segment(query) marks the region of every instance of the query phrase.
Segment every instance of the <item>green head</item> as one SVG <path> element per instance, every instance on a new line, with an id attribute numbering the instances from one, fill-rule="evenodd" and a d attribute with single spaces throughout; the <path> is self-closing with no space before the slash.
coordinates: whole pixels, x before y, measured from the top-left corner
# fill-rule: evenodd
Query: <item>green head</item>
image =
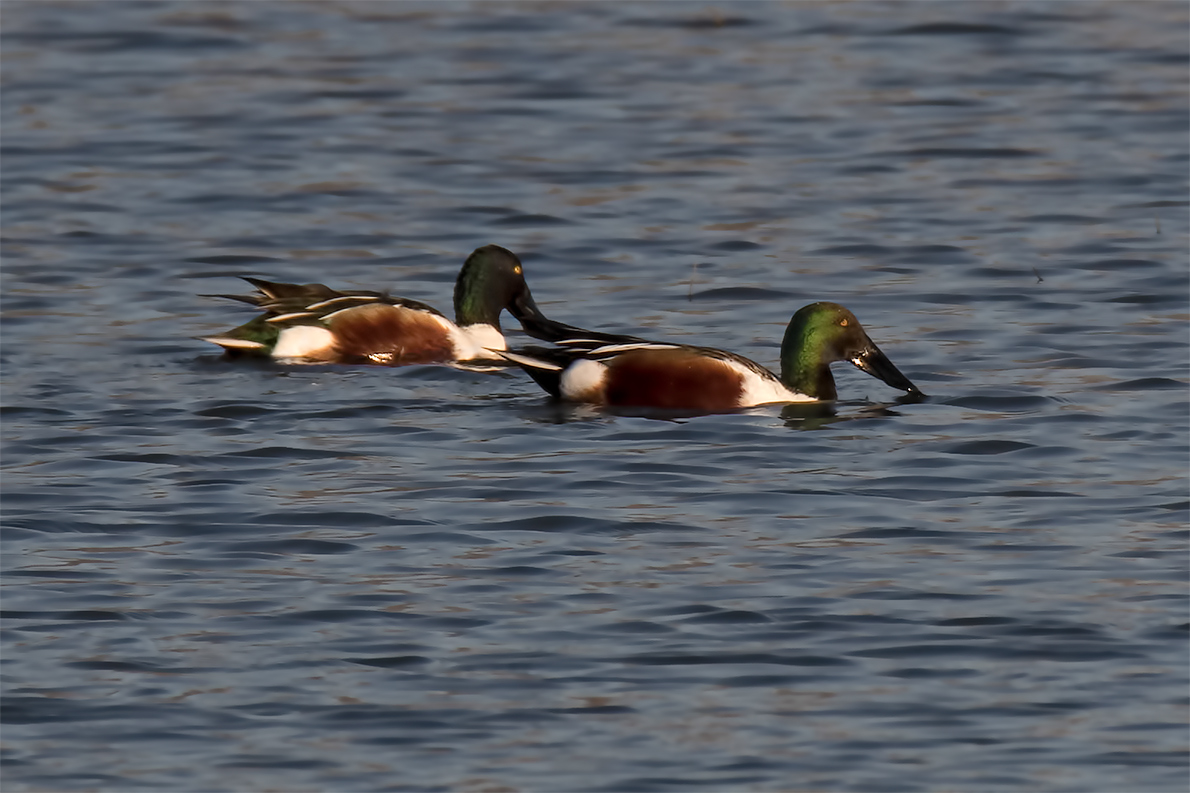
<path id="1" fill-rule="evenodd" d="M 496 245 L 487 245 L 474 250 L 466 260 L 457 279 L 454 294 L 454 305 L 457 325 L 464 326 L 484 323 L 499 329 L 499 318 L 502 311 L 527 308 L 537 310 L 524 277 L 521 262 L 512 252 Z"/>
<path id="2" fill-rule="evenodd" d="M 837 303 L 819 302 L 798 309 L 789 324 L 781 346 L 781 381 L 794 390 L 820 400 L 835 400 L 837 396 L 834 380 L 829 367 L 832 362 L 846 361 L 893 387 L 917 394 L 922 393 L 892 363 L 870 339 L 852 312 Z"/>

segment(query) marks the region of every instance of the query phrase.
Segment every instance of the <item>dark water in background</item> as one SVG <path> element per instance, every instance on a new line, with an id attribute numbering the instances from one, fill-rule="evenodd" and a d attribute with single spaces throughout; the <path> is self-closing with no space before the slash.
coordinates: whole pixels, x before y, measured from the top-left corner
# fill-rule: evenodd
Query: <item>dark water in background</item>
<path id="1" fill-rule="evenodd" d="M 7 3 L 3 7 L 4 788 L 9 791 L 256 790 L 618 791 L 759 790 L 1183 791 L 1187 784 L 1187 52 L 1185 3 L 739 4 Z M 195 295 L 236 289 L 235 274 L 385 289 L 447 308 L 455 272 L 469 250 L 492 241 L 522 253 L 539 304 L 571 323 L 727 347 L 772 364 L 789 314 L 812 299 L 844 301 L 930 401 L 910 406 L 864 374 L 841 370 L 838 416 L 811 420 L 775 407 L 673 423 L 549 405 L 528 378 L 424 366 L 399 370 L 232 365 L 191 337 L 238 325 L 247 312 Z"/>

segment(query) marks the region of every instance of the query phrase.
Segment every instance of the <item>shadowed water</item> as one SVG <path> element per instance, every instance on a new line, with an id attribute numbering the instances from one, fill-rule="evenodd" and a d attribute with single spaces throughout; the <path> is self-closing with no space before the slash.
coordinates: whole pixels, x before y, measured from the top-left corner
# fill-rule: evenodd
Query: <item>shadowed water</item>
<path id="1" fill-rule="evenodd" d="M 1187 339 L 1187 8 L 1179 3 L 760 4 L 108 3 L 5 2 L 3 31 L 3 512 L 4 790 L 785 791 L 1182 791 L 1187 784 Z M 847 304 L 898 368 L 931 396 L 917 403 L 843 363 L 835 366 L 841 400 L 834 409 L 778 405 L 713 416 L 664 416 L 554 404 L 522 373 L 227 362 L 197 338 L 246 321 L 247 307 L 197 295 L 241 291 L 236 275 L 391 291 L 444 309 L 466 253 L 489 242 L 517 251 L 541 308 L 574 325 L 727 348 L 773 367 L 789 315 L 815 299 Z"/>

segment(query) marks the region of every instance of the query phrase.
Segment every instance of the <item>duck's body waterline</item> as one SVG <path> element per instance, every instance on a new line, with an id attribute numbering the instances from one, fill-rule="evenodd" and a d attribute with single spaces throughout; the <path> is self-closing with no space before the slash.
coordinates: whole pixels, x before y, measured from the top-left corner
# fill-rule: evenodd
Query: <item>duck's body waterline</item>
<path id="1" fill-rule="evenodd" d="M 917 395 L 922 392 L 879 350 L 850 311 L 835 303 L 814 303 L 799 310 L 791 320 L 782 345 L 780 377 L 748 358 L 718 349 L 647 341 L 630 337 L 613 337 L 612 343 L 605 343 L 577 329 L 537 317 L 538 329 L 558 345 L 556 349 L 534 348 L 499 353 L 520 366 L 555 399 L 609 406 L 719 411 L 779 403 L 826 401 L 837 399 L 830 363 L 845 360 L 891 386 Z M 580 331 L 571 338 L 564 337 L 575 329 Z"/>
<path id="2" fill-rule="evenodd" d="M 794 314 L 782 339 L 780 375 L 743 356 L 714 348 L 668 343 L 574 327 L 545 317 L 532 299 L 519 258 L 502 247 L 489 245 L 476 249 L 465 262 L 455 283 L 455 323 L 424 303 L 370 291 L 340 292 L 320 284 L 295 285 L 245 278 L 258 289 L 250 296 L 223 295 L 264 310 L 264 314 L 224 335 L 205 338 L 230 352 L 301 361 L 394 365 L 478 361 L 509 361 L 519 366 L 555 399 L 607 406 L 703 411 L 723 411 L 769 404 L 828 401 L 838 398 L 830 364 L 845 360 L 891 386 L 915 395 L 922 395 L 871 340 L 851 311 L 838 304 L 823 302 L 807 305 Z M 503 309 L 513 314 L 527 334 L 556 346 L 509 350 L 498 321 Z"/>
<path id="3" fill-rule="evenodd" d="M 454 291 L 455 322 L 427 304 L 374 291 L 341 292 L 319 284 L 296 285 L 245 277 L 258 291 L 250 296 L 220 295 L 261 308 L 266 313 L 224 334 L 203 338 L 233 355 L 249 355 L 294 361 L 397 365 L 499 359 L 498 352 L 507 348 L 499 321 L 500 312 L 525 306 L 537 311 L 517 257 L 503 248 L 489 244 L 474 251 L 461 268 Z"/>

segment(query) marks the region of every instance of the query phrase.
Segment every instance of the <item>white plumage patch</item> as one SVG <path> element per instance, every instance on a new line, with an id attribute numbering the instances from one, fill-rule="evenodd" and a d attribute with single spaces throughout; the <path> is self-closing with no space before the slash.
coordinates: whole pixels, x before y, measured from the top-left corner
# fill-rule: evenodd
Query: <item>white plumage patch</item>
<path id="1" fill-rule="evenodd" d="M 302 325 L 284 329 L 280 334 L 278 340 L 272 351 L 272 356 L 276 358 L 304 358 L 329 349 L 334 345 L 334 336 L 329 330 L 317 326 Z"/>
<path id="2" fill-rule="evenodd" d="M 441 325 L 446 332 L 454 349 L 454 360 L 468 360 L 478 357 L 493 357 L 480 346 L 476 345 L 469 333 L 448 319 L 437 314 L 423 312 Z"/>
<path id="3" fill-rule="evenodd" d="M 569 400 L 580 401 L 603 402 L 607 369 L 605 365 L 597 361 L 581 357 L 565 369 L 560 378 L 559 389 L 562 397 Z"/>
<path id="4" fill-rule="evenodd" d="M 731 360 L 722 361 L 740 374 L 743 379 L 739 407 L 749 407 L 766 404 L 777 403 L 817 401 L 813 398 L 791 390 L 774 377 L 765 377 L 750 368 Z"/>
<path id="5" fill-rule="evenodd" d="M 478 323 L 460 328 L 461 333 L 465 338 L 471 350 L 470 355 L 458 355 L 461 360 L 480 357 L 485 358 L 497 358 L 498 356 L 492 351 L 505 350 L 507 346 L 506 341 L 501 332 L 495 327 L 486 323 Z M 460 346 L 456 341 L 456 347 Z"/>

